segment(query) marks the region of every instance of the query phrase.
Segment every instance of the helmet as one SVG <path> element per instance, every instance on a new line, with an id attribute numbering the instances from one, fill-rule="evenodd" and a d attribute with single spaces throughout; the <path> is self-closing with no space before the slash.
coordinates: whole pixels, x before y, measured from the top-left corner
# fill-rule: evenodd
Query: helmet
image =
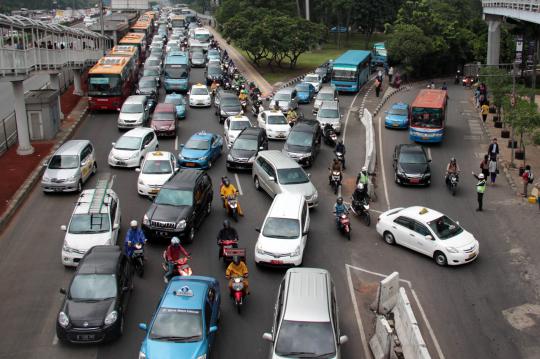
<path id="1" fill-rule="evenodd" d="M 223 222 L 223 227 L 226 228 L 230 228 L 230 221 L 227 219 L 226 218 Z"/>
<path id="2" fill-rule="evenodd" d="M 175 238 L 174 236 L 171 240 L 171 245 L 176 246 L 177 246 L 181 243 L 180 242 L 179 238 L 175 236 Z"/>
<path id="3" fill-rule="evenodd" d="M 363 172 L 367 172 L 367 167 L 365 166 L 363 166 L 361 170 Z"/>
<path id="4" fill-rule="evenodd" d="M 454 157 L 452 157 L 450 161 L 452 162 L 450 163 L 456 163 L 456 158 Z"/>
<path id="5" fill-rule="evenodd" d="M 228 177 L 223 177 L 222 181 L 223 185 L 228 186 L 230 185 L 230 179 L 229 181 Z"/>
<path id="6" fill-rule="evenodd" d="M 481 172 L 478 176 L 479 179 L 484 179 L 484 174 L 482 173 Z"/>
<path id="7" fill-rule="evenodd" d="M 357 185 L 357 189 L 362 190 L 364 189 L 364 184 L 362 183 L 358 183 Z"/>
<path id="8" fill-rule="evenodd" d="M 339 203 L 340 205 L 343 204 L 343 198 L 342 197 L 338 197 L 336 201 L 338 205 Z"/>
<path id="9" fill-rule="evenodd" d="M 240 262 L 240 257 L 238 255 L 234 255 L 236 256 L 233 256 L 233 260 L 234 264 L 238 265 Z"/>
<path id="10" fill-rule="evenodd" d="M 137 227 L 138 224 L 136 220 L 132 220 L 130 223 L 130 227 Z"/>
<path id="11" fill-rule="evenodd" d="M 343 140 L 339 140 L 338 144 L 343 145 Z"/>

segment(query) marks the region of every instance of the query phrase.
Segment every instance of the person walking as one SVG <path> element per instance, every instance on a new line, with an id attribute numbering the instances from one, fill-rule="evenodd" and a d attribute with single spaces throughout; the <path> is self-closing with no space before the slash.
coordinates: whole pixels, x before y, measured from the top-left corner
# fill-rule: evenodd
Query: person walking
<path id="1" fill-rule="evenodd" d="M 481 112 L 483 123 L 485 123 L 487 119 L 487 116 L 489 112 L 489 106 L 487 102 L 484 102 L 481 107 Z"/>
<path id="2" fill-rule="evenodd" d="M 388 70 L 388 76 L 389 84 L 392 84 L 392 80 L 394 73 L 394 69 L 392 65 Z"/>
<path id="3" fill-rule="evenodd" d="M 484 176 L 485 180 L 486 179 L 490 172 L 489 169 L 489 160 L 488 155 L 485 155 L 483 160 L 481 161 L 480 166 L 481 172 Z"/>
<path id="4" fill-rule="evenodd" d="M 488 154 L 490 158 L 491 159 L 496 160 L 499 153 L 499 146 L 497 142 L 497 138 L 493 138 L 492 143 L 489 145 L 488 150 Z"/>
<path id="5" fill-rule="evenodd" d="M 477 197 L 478 207 L 475 211 L 483 211 L 483 198 L 486 188 L 486 181 L 484 176 L 485 175 L 481 173 L 477 175 L 473 172 L 472 173 L 473 175 L 478 181 L 476 185 Z"/>
<path id="6" fill-rule="evenodd" d="M 526 165 L 525 169 L 521 177 L 522 177 L 523 187 L 523 194 L 522 192 L 523 197 L 527 197 L 528 195 L 528 184 L 532 183 L 534 179 L 534 177 L 531 170 L 531 166 L 530 165 Z"/>
<path id="7" fill-rule="evenodd" d="M 381 88 L 381 80 L 380 82 L 378 78 L 375 81 L 375 87 L 376 97 L 379 97 Z"/>
<path id="8" fill-rule="evenodd" d="M 497 174 L 498 174 L 497 161 L 493 159 L 490 159 L 489 162 L 489 172 L 491 180 L 491 184 L 494 185 L 496 180 Z"/>

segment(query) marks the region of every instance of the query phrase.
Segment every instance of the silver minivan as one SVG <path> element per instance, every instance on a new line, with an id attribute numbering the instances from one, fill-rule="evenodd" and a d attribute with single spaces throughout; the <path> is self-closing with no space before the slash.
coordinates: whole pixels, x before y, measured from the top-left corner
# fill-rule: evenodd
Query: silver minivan
<path id="1" fill-rule="evenodd" d="M 89 140 L 70 140 L 63 144 L 44 164 L 46 168 L 42 178 L 41 185 L 43 192 L 71 192 L 75 191 L 82 192 L 82 184 L 88 180 L 92 174 L 96 174 L 97 166 L 94 147 Z"/>
<path id="2" fill-rule="evenodd" d="M 287 271 L 279 287 L 277 300 L 275 304 L 273 325 L 271 333 L 264 333 L 262 338 L 271 342 L 270 358 L 298 358 L 300 353 L 311 358 L 328 358 L 339 359 L 341 355 L 341 346 L 348 341 L 348 337 L 340 333 L 339 312 L 337 304 L 336 292 L 332 278 L 327 270 L 315 268 L 292 268 Z"/>
<path id="3" fill-rule="evenodd" d="M 148 100 L 145 95 L 134 95 L 128 97 L 123 104 L 119 114 L 118 121 L 118 129 L 131 129 L 137 127 L 144 126 L 148 122 L 150 109 L 149 110 Z"/>
<path id="4" fill-rule="evenodd" d="M 330 86 L 325 86 L 318 92 L 316 97 L 315 98 L 314 103 L 313 112 L 315 115 L 318 111 L 323 101 L 339 101 L 338 98 L 338 93 L 336 89 L 334 87 Z"/>
<path id="5" fill-rule="evenodd" d="M 265 190 L 272 198 L 279 193 L 287 192 L 298 193 L 304 196 L 309 207 L 316 207 L 318 204 L 318 192 L 310 180 L 309 176 L 298 163 L 280 151 L 277 150 L 259 151 L 254 162 L 252 172 L 252 176 L 256 190 Z"/>
<path id="6" fill-rule="evenodd" d="M 341 115 L 339 107 L 339 102 L 335 101 L 324 101 L 321 105 L 317 114 L 316 120 L 320 122 L 322 129 L 327 124 L 331 125 L 336 133 L 341 133 L 342 125 L 342 121 L 343 115 Z"/>
<path id="7" fill-rule="evenodd" d="M 273 95 L 269 108 L 274 109 L 277 100 L 278 107 L 283 113 L 287 113 L 291 109 L 297 109 L 298 107 L 297 91 L 293 88 L 285 88 L 278 91 Z"/>

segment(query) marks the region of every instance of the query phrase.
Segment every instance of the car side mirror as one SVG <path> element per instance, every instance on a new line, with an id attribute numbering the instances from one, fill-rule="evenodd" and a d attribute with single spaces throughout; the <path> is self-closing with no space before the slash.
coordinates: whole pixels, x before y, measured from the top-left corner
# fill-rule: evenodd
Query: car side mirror
<path id="1" fill-rule="evenodd" d="M 301 234 L 304 236 L 308 235 L 308 231 L 306 231 Z"/>
<path id="2" fill-rule="evenodd" d="M 457 223 L 455 224 L 460 225 L 460 222 L 458 221 L 455 222 Z"/>
<path id="3" fill-rule="evenodd" d="M 427 240 L 434 240 L 433 236 L 429 235 L 426 235 L 425 238 Z"/>
<path id="4" fill-rule="evenodd" d="M 269 176 L 269 180 L 271 181 L 275 181 L 275 177 L 271 176 Z"/>
<path id="5" fill-rule="evenodd" d="M 259 228 L 255 228 L 255 231 L 259 233 L 261 232 L 261 229 Z"/>
<path id="6" fill-rule="evenodd" d="M 123 292 L 125 292 L 129 291 L 129 287 L 128 286 L 124 286 L 122 289 Z"/>
<path id="7" fill-rule="evenodd" d="M 311 173 L 307 173 L 308 178 L 312 177 L 311 176 Z"/>
<path id="8" fill-rule="evenodd" d="M 430 158 L 426 161 L 431 162 L 433 160 Z"/>
<path id="9" fill-rule="evenodd" d="M 264 146 L 260 146 L 259 149 L 260 150 L 264 150 Z"/>
<path id="10" fill-rule="evenodd" d="M 120 225 L 119 227 L 119 224 L 114 224 L 113 226 L 113 230 L 115 230 L 119 229 Z"/>
<path id="11" fill-rule="evenodd" d="M 145 323 L 139 323 L 138 325 L 139 329 L 140 329 L 146 332 L 147 330 L 147 324 Z"/>
<path id="12" fill-rule="evenodd" d="M 48 161 L 44 161 L 42 164 L 42 166 L 47 167 L 49 162 Z"/>
<path id="13" fill-rule="evenodd" d="M 270 342 L 273 342 L 273 335 L 270 333 L 264 333 L 262 337 L 265 341 L 266 340 Z"/>
<path id="14" fill-rule="evenodd" d="M 64 295 L 66 295 L 67 292 L 66 291 L 64 288 L 60 288 L 59 292 Z"/>
<path id="15" fill-rule="evenodd" d="M 138 168 L 135 168 L 135 172 L 141 172 L 141 171 L 140 167 L 136 167 Z"/>
<path id="16" fill-rule="evenodd" d="M 344 335 L 342 336 L 340 336 L 339 341 L 340 345 L 342 345 L 346 343 L 347 341 L 348 343 L 348 336 Z"/>
<path id="17" fill-rule="evenodd" d="M 213 333 L 217 332 L 218 328 L 217 326 L 211 326 L 209 329 L 209 333 Z"/>
<path id="18" fill-rule="evenodd" d="M 182 149 L 185 145 L 186 144 L 180 144 L 180 146 Z"/>
<path id="19" fill-rule="evenodd" d="M 65 225 L 61 225 L 60 228 L 62 231 L 66 231 L 67 230 L 67 226 Z"/>
<path id="20" fill-rule="evenodd" d="M 114 147 L 116 143 L 114 142 L 112 142 L 112 146 Z"/>

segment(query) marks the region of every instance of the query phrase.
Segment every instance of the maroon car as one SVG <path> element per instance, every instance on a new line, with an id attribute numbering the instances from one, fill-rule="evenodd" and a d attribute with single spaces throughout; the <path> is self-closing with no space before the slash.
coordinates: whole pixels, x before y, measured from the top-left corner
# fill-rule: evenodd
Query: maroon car
<path id="1" fill-rule="evenodd" d="M 155 132 L 159 136 L 176 136 L 176 109 L 173 104 L 159 103 L 156 107 L 154 112 L 152 118 L 150 126 Z"/>

